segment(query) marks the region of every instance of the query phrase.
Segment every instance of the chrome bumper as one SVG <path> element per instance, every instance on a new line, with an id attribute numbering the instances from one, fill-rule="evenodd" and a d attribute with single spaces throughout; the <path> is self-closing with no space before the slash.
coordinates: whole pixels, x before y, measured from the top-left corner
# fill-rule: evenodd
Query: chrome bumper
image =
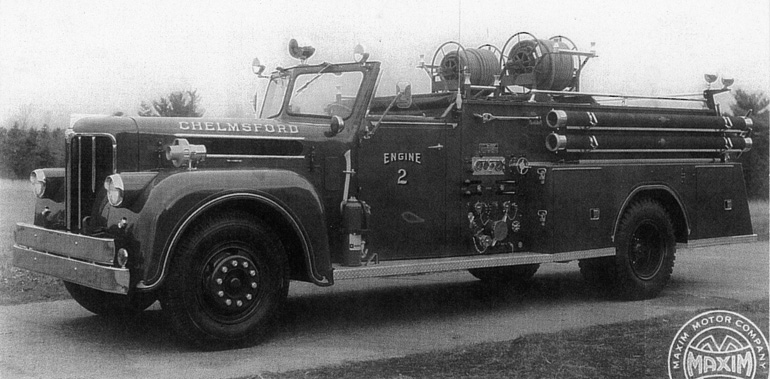
<path id="1" fill-rule="evenodd" d="M 113 239 L 92 237 L 47 229 L 33 225 L 22 223 L 18 223 L 14 234 L 15 240 L 13 255 L 13 266 L 52 276 L 71 282 L 110 293 L 127 294 L 129 289 L 129 270 L 125 268 L 117 268 L 112 266 L 115 255 L 115 245 Z"/>

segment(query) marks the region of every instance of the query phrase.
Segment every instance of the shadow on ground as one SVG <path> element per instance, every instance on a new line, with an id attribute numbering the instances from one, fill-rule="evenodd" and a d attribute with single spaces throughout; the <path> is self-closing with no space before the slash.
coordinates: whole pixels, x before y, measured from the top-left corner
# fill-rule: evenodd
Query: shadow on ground
<path id="1" fill-rule="evenodd" d="M 315 294 L 290 297 L 272 336 L 268 337 L 266 343 L 309 337 L 339 330 L 367 329 L 373 326 L 410 322 L 431 321 L 460 316 L 472 316 L 479 313 L 526 309 L 537 304 L 541 306 L 553 303 L 606 301 L 603 296 L 585 285 L 578 273 L 540 274 L 527 283 L 515 287 L 489 285 L 476 280 L 453 283 L 420 283 L 394 288 L 377 288 L 345 292 Z M 156 303 L 150 310 L 129 318 L 88 316 L 65 321 L 61 328 L 73 334 L 69 338 L 77 338 L 92 344 L 122 346 L 121 351 L 136 349 L 145 351 L 160 350 L 194 350 L 175 340 L 168 320 L 163 316 Z"/>

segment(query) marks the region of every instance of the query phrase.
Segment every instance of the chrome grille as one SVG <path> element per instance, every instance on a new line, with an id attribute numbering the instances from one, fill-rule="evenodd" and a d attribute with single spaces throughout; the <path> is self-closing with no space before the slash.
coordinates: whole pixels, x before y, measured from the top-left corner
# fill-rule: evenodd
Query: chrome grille
<path id="1" fill-rule="evenodd" d="M 96 196 L 107 176 L 115 173 L 115 155 L 116 143 L 114 138 L 110 135 L 74 134 L 67 141 L 66 177 L 67 215 L 67 229 L 73 232 L 81 232 L 84 228 L 83 219 L 91 214 L 95 205 Z"/>

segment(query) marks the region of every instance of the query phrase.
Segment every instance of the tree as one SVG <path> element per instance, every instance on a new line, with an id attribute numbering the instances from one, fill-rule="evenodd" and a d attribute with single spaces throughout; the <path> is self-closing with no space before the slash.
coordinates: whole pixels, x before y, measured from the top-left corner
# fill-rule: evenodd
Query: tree
<path id="1" fill-rule="evenodd" d="M 201 117 L 206 111 L 199 106 L 200 98 L 196 90 L 188 90 L 186 91 L 178 91 L 172 92 L 168 95 L 155 100 L 150 103 L 142 101 L 138 114 L 143 117 Z"/>
<path id="2" fill-rule="evenodd" d="M 731 113 L 738 116 L 745 115 L 751 110 L 752 114 L 750 118 L 753 122 L 753 131 L 751 135 L 753 143 L 752 150 L 742 155 L 738 160 L 742 163 L 749 197 L 767 199 L 770 188 L 768 184 L 770 177 L 768 149 L 770 145 L 768 138 L 768 124 L 770 124 L 770 116 L 768 109 L 770 102 L 766 94 L 759 92 L 750 92 L 740 89 L 736 89 L 733 94 L 736 102 L 731 108 Z"/>
<path id="3" fill-rule="evenodd" d="M 31 128 L 26 131 L 20 128 L 19 122 L 14 122 L 13 127 L 5 133 L 0 155 L 3 161 L 2 174 L 10 177 L 16 179 L 26 178 L 34 167 L 37 159 L 30 159 L 34 142 L 37 137 L 37 131 Z"/>

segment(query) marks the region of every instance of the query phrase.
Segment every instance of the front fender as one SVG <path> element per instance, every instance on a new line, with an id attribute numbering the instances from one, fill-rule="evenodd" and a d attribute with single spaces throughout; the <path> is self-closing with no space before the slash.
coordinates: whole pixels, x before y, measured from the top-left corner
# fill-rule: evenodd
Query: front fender
<path id="1" fill-rule="evenodd" d="M 311 183 L 297 173 L 291 171 L 266 169 L 262 170 L 221 171 L 192 171 L 176 172 L 166 176 L 159 176 L 150 188 L 133 227 L 133 234 L 140 242 L 140 259 L 136 267 L 143 277 L 136 288 L 149 290 L 159 286 L 166 275 L 173 251 L 185 230 L 208 211 L 231 202 L 241 201 L 256 202 L 261 206 L 266 206 L 278 213 L 293 227 L 302 248 L 308 275 L 311 281 L 322 284 L 330 277 L 331 267 L 327 231 L 322 202 Z"/>

